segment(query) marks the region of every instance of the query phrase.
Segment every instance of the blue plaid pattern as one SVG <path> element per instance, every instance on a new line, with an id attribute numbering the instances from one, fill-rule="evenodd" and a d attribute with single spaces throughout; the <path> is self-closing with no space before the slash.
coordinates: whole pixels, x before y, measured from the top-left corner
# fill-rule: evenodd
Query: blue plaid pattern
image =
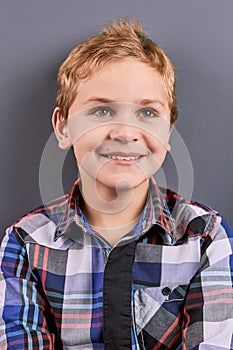
<path id="1" fill-rule="evenodd" d="M 111 273 L 110 259 L 114 252 L 135 242 L 135 255 L 131 273 L 132 287 L 130 301 L 131 317 L 131 344 L 124 349 L 145 350 L 167 349 L 202 350 L 233 350 L 233 258 L 232 254 L 233 234 L 231 229 L 218 213 L 203 205 L 185 200 L 170 190 L 159 188 L 152 178 L 146 205 L 139 221 L 135 228 L 112 248 L 104 240 L 97 237 L 92 231 L 79 207 L 80 194 L 78 180 L 75 184 L 71 193 L 33 211 L 18 221 L 7 230 L 1 247 L 0 304 L 0 350 L 9 349 L 59 349 L 118 349 L 116 342 L 108 347 L 104 346 L 104 293 L 109 293 L 104 288 L 107 266 Z M 112 305 L 112 317 L 109 321 L 111 330 L 118 329 L 118 309 L 124 310 L 124 305 Z M 116 276 L 122 287 L 126 281 L 122 273 Z"/>

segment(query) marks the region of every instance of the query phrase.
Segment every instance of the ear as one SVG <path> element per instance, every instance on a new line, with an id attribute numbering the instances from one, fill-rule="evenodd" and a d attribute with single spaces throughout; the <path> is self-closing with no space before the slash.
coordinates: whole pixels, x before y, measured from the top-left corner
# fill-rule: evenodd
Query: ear
<path id="1" fill-rule="evenodd" d="M 52 117 L 52 123 L 56 137 L 58 141 L 58 145 L 62 150 L 66 150 L 70 148 L 72 146 L 71 139 L 68 127 L 67 120 L 60 114 L 60 110 L 57 106 L 54 110 Z"/>

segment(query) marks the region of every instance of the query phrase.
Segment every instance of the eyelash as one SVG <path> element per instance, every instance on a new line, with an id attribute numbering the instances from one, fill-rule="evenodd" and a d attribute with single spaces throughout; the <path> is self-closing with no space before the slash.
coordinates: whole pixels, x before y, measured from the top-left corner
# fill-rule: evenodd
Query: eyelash
<path id="1" fill-rule="evenodd" d="M 147 116 L 143 116 L 143 117 L 151 119 L 149 118 L 155 118 L 159 116 L 158 112 L 154 110 L 151 108 L 144 108 L 140 110 L 139 113 L 141 116 L 143 112 L 148 112 L 153 115 L 148 116 L 147 114 Z"/>
<path id="2" fill-rule="evenodd" d="M 110 116 L 113 116 L 114 112 L 107 106 L 100 106 L 98 107 L 97 107 L 92 110 L 91 110 L 90 114 L 93 115 L 101 117 L 108 117 L 110 112 Z M 102 113 L 103 111 L 107 111 L 107 114 L 104 114 Z"/>
<path id="3" fill-rule="evenodd" d="M 107 117 L 112 116 L 116 113 L 108 106 L 98 106 L 90 111 L 90 114 L 99 117 Z M 151 108 L 142 108 L 137 112 L 137 116 L 141 117 L 146 119 L 146 118 L 150 119 L 154 118 L 159 117 L 159 115 L 157 111 Z M 148 111 L 150 115 L 143 115 L 143 113 L 148 113 Z M 107 112 L 108 113 L 103 113 L 103 111 Z"/>

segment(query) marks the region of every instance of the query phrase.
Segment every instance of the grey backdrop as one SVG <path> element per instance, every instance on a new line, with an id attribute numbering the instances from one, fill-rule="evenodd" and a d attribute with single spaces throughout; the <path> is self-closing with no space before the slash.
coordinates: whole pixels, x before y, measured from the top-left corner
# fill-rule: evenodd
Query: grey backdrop
<path id="1" fill-rule="evenodd" d="M 177 72 L 177 89 L 180 114 L 177 128 L 189 151 L 194 169 L 194 182 L 193 199 L 204 202 L 221 211 L 232 225 L 233 221 L 231 204 L 233 193 L 232 185 L 233 165 L 232 138 L 233 124 L 232 113 L 233 71 L 233 0 L 227 0 L 120 0 L 116 1 L 102 0 L 42 0 L 38 1 L 24 0 L 0 1 L 0 33 L 1 51 L 0 60 L 1 108 L 0 149 L 1 169 L 0 174 L 1 214 L 0 233 L 16 219 L 41 203 L 38 175 L 41 156 L 46 143 L 52 132 L 50 117 L 55 104 L 57 69 L 67 54 L 78 42 L 95 33 L 110 21 L 119 17 L 134 17 L 140 20 L 151 38 L 163 47 L 176 66 Z M 66 159 L 63 174 L 65 191 L 67 191 L 77 175 L 72 157 L 70 154 Z M 164 167 L 168 185 L 176 190 L 178 180 L 174 163 L 169 155 Z M 59 195 L 51 180 L 47 190 L 48 198 Z"/>

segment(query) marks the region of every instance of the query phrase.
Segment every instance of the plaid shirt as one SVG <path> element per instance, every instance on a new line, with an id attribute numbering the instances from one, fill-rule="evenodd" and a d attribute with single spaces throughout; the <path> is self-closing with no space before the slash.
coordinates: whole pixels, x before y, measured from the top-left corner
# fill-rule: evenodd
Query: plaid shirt
<path id="1" fill-rule="evenodd" d="M 232 244 L 233 236 L 231 229 L 216 212 L 202 205 L 185 200 L 170 190 L 159 189 L 152 178 L 147 202 L 138 224 L 112 248 L 105 241 L 94 234 L 79 207 L 80 195 L 78 181 L 74 186 L 71 193 L 52 202 L 47 206 L 33 211 L 9 228 L 2 242 L 0 286 L 0 349 L 49 349 L 94 349 L 117 350 L 136 349 L 153 350 L 157 349 L 218 350 L 233 349 L 233 270 Z"/>

